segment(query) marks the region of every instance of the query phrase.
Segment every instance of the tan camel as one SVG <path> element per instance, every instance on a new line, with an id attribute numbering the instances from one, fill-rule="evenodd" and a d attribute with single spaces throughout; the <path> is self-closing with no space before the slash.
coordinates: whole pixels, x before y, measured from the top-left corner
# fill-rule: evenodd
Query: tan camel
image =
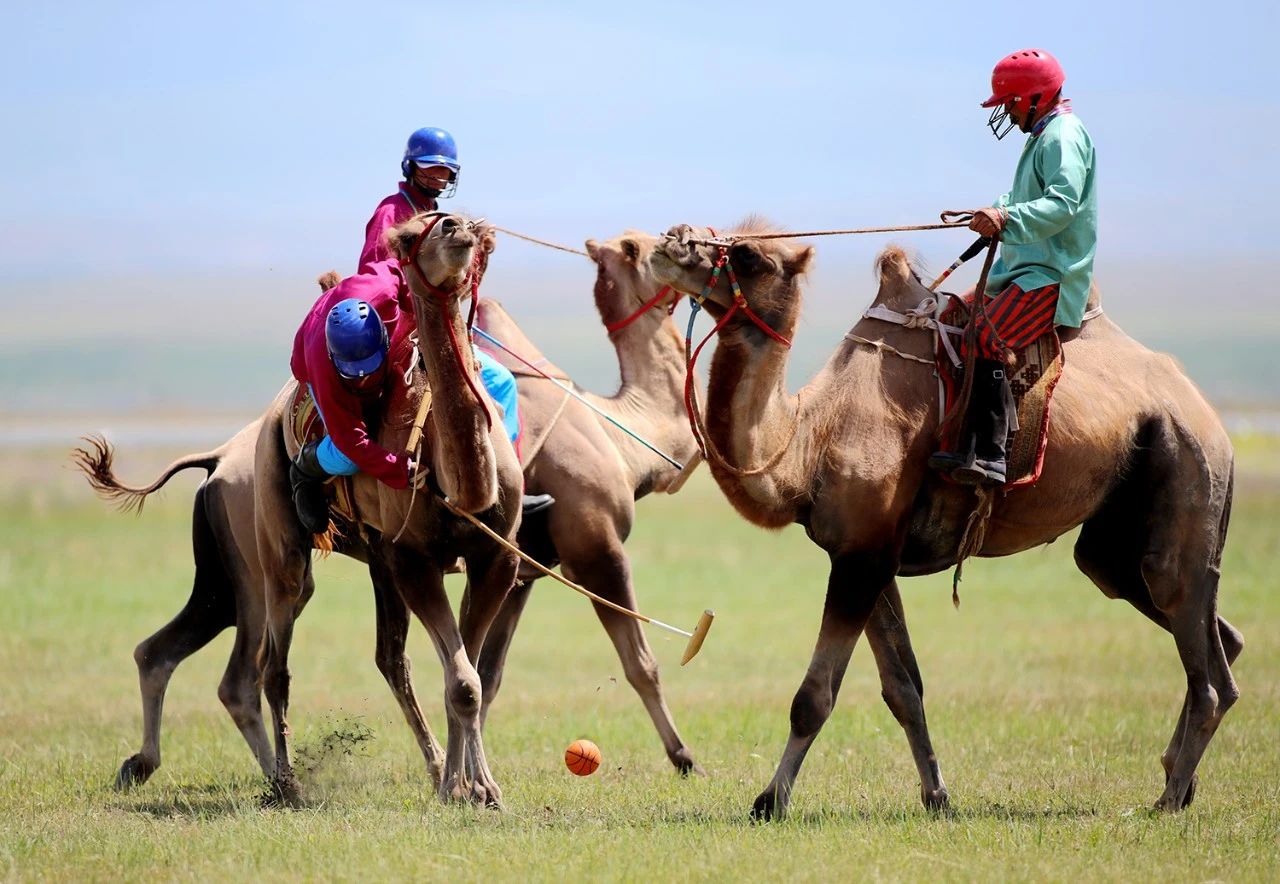
<path id="1" fill-rule="evenodd" d="M 754 802 L 752 815 L 766 819 L 784 814 L 803 758 L 831 711 L 853 648 L 882 592 L 896 592 L 896 579 L 951 567 L 975 493 L 943 482 L 924 465 L 937 440 L 936 383 L 931 367 L 846 338 L 821 372 L 793 397 L 784 389 L 788 351 L 738 308 L 721 330 L 710 372 L 706 409 L 709 442 L 724 460 L 710 463 L 716 480 L 739 514 L 770 529 L 798 521 L 832 563 L 821 629 L 811 663 L 792 705 L 790 737 L 773 780 Z M 1172 634 L 1188 678 L 1185 702 L 1171 741 L 1162 758 L 1167 783 L 1155 806 L 1170 811 L 1185 807 L 1194 796 L 1196 767 L 1224 714 L 1239 695 L 1229 667 L 1244 646 L 1240 634 L 1216 613 L 1219 569 L 1231 503 L 1233 456 L 1230 440 L 1213 410 L 1170 358 L 1150 352 L 1104 317 L 1091 321 L 1065 344 L 1067 368 L 1054 396 L 1054 416 L 1042 478 L 1034 488 L 998 496 L 980 556 L 1010 556 L 1083 526 L 1075 548 L 1077 565 L 1111 598 L 1123 598 Z M 768 329 L 790 339 L 801 309 L 801 281 L 813 251 L 783 240 L 751 239 L 766 228 L 758 219 L 743 226 L 726 254 L 741 283 L 745 303 Z M 681 225 L 661 240 L 650 258 L 656 279 L 695 294 L 709 279 L 720 249 L 691 241 L 712 234 Z M 890 247 L 879 258 L 880 289 L 874 302 L 904 312 L 929 296 L 900 249 Z M 852 332 L 928 361 L 933 353 L 930 335 L 864 317 Z M 735 303 L 723 281 L 712 293 L 706 308 L 719 321 Z"/>
<path id="2" fill-rule="evenodd" d="M 170 623 L 138 645 L 135 651 L 143 697 L 144 737 L 142 749 L 124 762 L 116 782 L 120 789 L 143 783 L 160 765 L 159 732 L 164 693 L 175 667 L 228 626 L 237 626 L 236 644 L 218 693 L 269 778 L 274 774 L 274 758 L 261 713 L 255 655 L 264 626 L 261 572 L 254 535 L 254 457 L 261 419 L 215 450 L 180 458 L 147 488 L 127 488 L 113 474 L 111 448 L 98 439 L 76 456 L 98 493 L 134 509 L 180 470 L 199 466 L 211 474 L 196 492 L 192 532 L 197 574 L 189 602 Z M 531 374 L 518 374 L 521 406 L 529 464 L 529 485 L 556 494 L 558 520 L 532 519 L 521 530 L 521 544 L 551 558 L 564 551 L 566 569 L 592 584 L 598 593 L 634 609 L 635 601 L 622 543 L 631 527 L 634 500 L 651 491 L 668 489 L 676 470 L 620 434 L 546 380 Z M 613 398 L 588 397 L 596 406 L 633 427 L 666 453 L 686 462 L 696 449 L 680 404 L 683 363 L 679 338 L 664 310 L 670 299 L 665 299 L 610 336 L 618 353 L 624 386 Z M 421 712 L 413 689 L 405 643 L 409 624 L 408 609 L 375 560 L 371 565 L 378 623 L 376 661 L 415 734 L 437 788 L 442 778 L 443 755 Z M 588 251 L 599 266 L 595 300 L 606 326 L 638 310 L 658 289 L 648 276 L 647 256 L 655 240 L 650 234 L 630 233 L 601 244 L 587 242 Z M 629 678 L 652 716 L 672 762 L 682 772 L 700 770 L 678 734 L 662 694 L 656 662 L 637 623 L 598 608 Z M 500 686 L 506 651 L 528 595 L 528 586 L 516 586 L 492 626 L 481 657 L 482 721 Z M 479 324 L 530 361 L 540 365 L 540 353 L 495 301 L 481 301 Z M 368 552 L 357 537 L 339 537 L 337 551 L 368 562 Z M 274 411 L 266 435 L 280 435 L 280 413 Z M 324 277 L 322 287 L 329 288 L 338 280 Z M 580 476 L 591 475 L 590 492 Z"/>
<path id="3" fill-rule="evenodd" d="M 474 667 L 488 628 L 514 581 L 517 557 L 448 511 L 432 492 L 396 491 L 360 473 L 353 480 L 357 516 L 371 531 L 371 560 L 386 568 L 385 580 L 393 585 L 428 630 L 445 670 L 445 705 L 449 728 L 440 798 L 501 806 L 501 793 L 485 758 L 480 725 L 481 685 Z M 430 465 L 430 482 L 459 509 L 476 514 L 500 536 L 514 540 L 519 521 L 523 476 L 494 405 L 481 386 L 459 305 L 481 235 L 475 224 L 454 216 L 431 213 L 418 216 L 388 232 L 388 242 L 406 265 L 406 279 L 414 297 L 419 349 L 430 381 L 432 404 L 425 435 L 423 462 Z M 290 804 L 301 799 L 289 760 L 287 710 L 289 683 L 287 660 L 295 618 L 313 591 L 309 541 L 297 519 L 284 477 L 292 452 L 274 426 L 260 434 L 255 453 L 255 524 L 266 589 L 266 632 L 262 655 L 263 688 L 275 722 L 276 761 L 273 785 L 279 799 Z M 377 437 L 389 450 L 405 450 L 425 377 L 414 371 L 414 395 L 395 384 Z M 443 586 L 443 568 L 461 557 L 466 561 L 468 580 L 456 621 Z M 272 416 L 287 407 L 294 387 L 290 384 L 268 411 Z"/>

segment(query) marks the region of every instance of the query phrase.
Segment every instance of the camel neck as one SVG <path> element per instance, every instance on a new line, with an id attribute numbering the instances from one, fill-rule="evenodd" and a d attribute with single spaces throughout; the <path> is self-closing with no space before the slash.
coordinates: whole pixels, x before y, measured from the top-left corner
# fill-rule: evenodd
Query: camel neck
<path id="1" fill-rule="evenodd" d="M 420 349 L 425 363 L 432 393 L 431 424 L 434 430 L 431 449 L 432 465 L 438 482 L 447 497 L 458 506 L 472 512 L 479 512 L 493 505 L 497 498 L 496 462 L 489 422 L 497 419 L 491 402 L 477 400 L 475 391 L 482 389 L 475 367 L 475 360 L 456 298 L 444 303 L 435 295 L 421 293 L 415 287 L 415 309 Z M 459 280 L 451 280 L 440 287 L 446 289 L 457 285 Z M 462 347 L 459 359 L 454 347 Z"/>
<path id="2" fill-rule="evenodd" d="M 684 359 L 680 339 L 670 319 L 664 318 L 656 328 L 651 321 L 639 321 L 609 336 L 616 352 L 622 381 L 619 390 L 611 397 L 589 396 L 593 403 L 643 437 L 656 447 L 683 463 L 689 460 L 696 448 L 683 408 Z M 617 445 L 620 455 L 632 473 L 637 488 L 674 478 L 676 469 L 634 441 L 618 439 Z"/>
<path id="3" fill-rule="evenodd" d="M 798 398 L 786 392 L 786 373 L 789 351 L 777 342 L 738 328 L 722 336 L 713 358 L 708 387 L 705 420 L 710 441 L 732 466 L 748 470 L 772 460 L 777 453 L 785 449 L 774 465 L 759 475 L 740 477 L 713 466 L 713 473 L 733 504 L 746 517 L 762 525 L 779 526 L 794 521 L 795 507 L 807 494 L 804 427 L 795 427 L 800 418 Z M 783 334 L 788 334 L 795 322 L 789 322 Z"/>

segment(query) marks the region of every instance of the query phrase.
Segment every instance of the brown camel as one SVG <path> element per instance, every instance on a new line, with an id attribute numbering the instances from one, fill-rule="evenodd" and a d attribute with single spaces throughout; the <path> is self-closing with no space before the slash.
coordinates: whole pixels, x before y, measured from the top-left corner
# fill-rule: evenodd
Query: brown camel
<path id="1" fill-rule="evenodd" d="M 135 652 L 143 698 L 144 736 L 142 749 L 124 762 L 116 782 L 120 789 L 145 782 L 160 764 L 159 731 L 165 689 L 176 666 L 228 626 L 237 626 L 236 644 L 218 693 L 269 778 L 275 763 L 261 713 L 255 655 L 264 626 L 261 572 L 254 535 L 254 457 L 261 419 L 215 450 L 179 458 L 145 489 L 123 486 L 113 474 L 111 448 L 99 440 L 76 456 L 98 493 L 134 509 L 180 470 L 199 466 L 211 474 L 196 492 L 192 532 L 197 574 L 189 602 L 170 623 L 138 645 Z M 518 375 L 530 487 L 555 493 L 557 520 L 533 519 L 521 529 L 521 544 L 549 557 L 565 555 L 565 567 L 616 603 L 635 607 L 626 560 L 620 548 L 631 525 L 634 498 L 669 487 L 676 470 L 603 424 L 596 416 L 544 379 L 522 372 Z M 609 399 L 586 395 L 600 408 L 637 429 L 659 448 L 685 462 L 696 450 L 679 402 L 683 362 L 679 339 L 664 311 L 665 299 L 610 336 L 617 349 L 624 382 L 618 394 Z M 375 561 L 371 564 L 378 623 L 376 661 L 417 738 L 437 787 L 442 778 L 442 753 L 421 712 L 413 688 L 405 645 L 409 623 L 408 610 Z M 599 270 L 595 300 L 606 325 L 639 309 L 657 288 L 648 277 L 647 257 L 655 238 L 633 232 L 602 244 L 587 243 Z M 679 736 L 663 698 L 655 660 L 637 623 L 600 607 L 599 614 L 617 648 L 626 673 L 654 719 L 671 760 L 682 773 L 699 769 Z M 506 651 L 528 595 L 528 587 L 517 585 L 492 626 L 481 657 L 482 721 L 500 685 Z M 531 362 L 541 364 L 538 350 L 494 301 L 481 301 L 480 325 Z M 368 563 L 368 549 L 355 537 L 338 537 L 338 551 Z M 279 410 L 268 413 L 268 437 L 281 434 Z M 593 493 L 585 493 L 581 473 L 591 476 Z M 323 278 L 321 287 L 330 288 L 337 279 Z"/>
<path id="2" fill-rule="evenodd" d="M 809 669 L 791 707 L 791 734 L 772 782 L 754 801 L 752 816 L 766 819 L 784 814 L 802 761 L 832 709 L 853 648 L 883 592 L 896 592 L 896 578 L 934 572 L 953 565 L 963 529 L 974 504 L 974 491 L 944 483 L 924 465 L 937 440 L 936 382 L 931 367 L 846 338 L 824 368 L 793 397 L 784 389 L 788 349 L 747 316 L 723 281 L 711 293 L 706 309 L 722 326 L 710 371 L 705 417 L 713 475 L 739 514 L 769 529 L 798 521 L 832 563 L 821 629 Z M 1162 760 L 1167 784 L 1155 807 L 1173 812 L 1194 798 L 1196 767 L 1226 711 L 1239 695 L 1229 667 L 1244 646 L 1239 632 L 1216 614 L 1219 569 L 1231 503 L 1234 458 L 1229 438 L 1213 410 L 1171 358 L 1148 351 L 1104 317 L 1089 322 L 1064 345 L 1068 366 L 1054 395 L 1054 418 L 1042 477 L 1033 488 L 998 496 L 979 555 L 1003 557 L 1043 544 L 1083 525 L 1074 553 L 1080 569 L 1110 598 L 1123 598 L 1173 635 L 1188 680 L 1184 707 Z M 726 254 L 741 284 L 744 302 L 765 328 L 790 339 L 801 307 L 801 281 L 813 252 L 788 241 L 750 238 L 767 227 L 758 220 L 743 225 Z M 650 256 L 655 279 L 695 294 L 710 278 L 720 247 L 692 242 L 712 234 L 682 225 L 668 232 Z M 878 259 L 880 286 L 875 302 L 903 312 L 929 296 L 900 249 L 889 247 Z M 865 317 L 852 332 L 928 361 L 932 356 L 931 336 Z M 907 736 L 927 738 L 920 702 L 920 728 Z"/>
<path id="3" fill-rule="evenodd" d="M 387 233 L 393 252 L 405 262 L 407 283 L 414 297 L 419 350 L 427 372 L 413 371 L 414 391 L 394 384 L 378 434 L 379 443 L 391 450 L 406 450 L 416 406 L 429 376 L 432 402 L 425 433 L 422 463 L 430 466 L 430 481 L 458 509 L 475 514 L 499 535 L 513 541 L 518 527 L 523 480 L 516 457 L 492 402 L 482 388 L 459 307 L 482 231 L 457 216 L 429 213 L 411 219 Z M 438 790 L 442 799 L 501 806 L 501 792 L 487 764 L 480 727 L 481 685 L 475 666 L 488 629 L 514 581 L 517 557 L 450 512 L 428 486 L 419 493 L 391 489 L 362 473 L 353 480 L 357 516 L 370 531 L 371 563 L 375 562 L 429 632 L 445 670 L 445 705 L 448 727 L 443 779 Z M 264 579 L 267 629 L 261 657 L 263 688 L 275 722 L 276 761 L 273 785 L 279 799 L 291 804 L 301 798 L 289 761 L 287 711 L 289 684 L 287 661 L 295 618 L 312 592 L 310 540 L 297 520 L 285 476 L 291 452 L 271 421 L 259 437 L 255 453 L 255 524 Z M 456 621 L 443 585 L 444 568 L 461 557 L 466 563 L 468 580 Z M 292 383 L 277 398 L 268 415 L 282 413 L 293 395 Z"/>

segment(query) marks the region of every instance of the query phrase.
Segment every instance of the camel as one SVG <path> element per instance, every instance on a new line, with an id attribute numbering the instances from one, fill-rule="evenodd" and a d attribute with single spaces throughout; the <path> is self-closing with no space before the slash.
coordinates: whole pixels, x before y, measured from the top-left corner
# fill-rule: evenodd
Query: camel
<path id="1" fill-rule="evenodd" d="M 952 567 L 968 516 L 975 508 L 973 490 L 947 484 L 925 466 L 937 439 L 936 381 L 931 367 L 846 337 L 822 370 L 794 396 L 785 390 L 786 349 L 801 310 L 801 283 L 814 251 L 784 239 L 752 239 L 769 225 L 753 218 L 735 231 L 724 249 L 704 242 L 711 230 L 678 225 L 661 240 L 649 258 L 655 279 L 688 293 L 700 293 L 722 253 L 741 283 L 742 303 L 723 282 L 709 293 L 706 309 L 721 325 L 710 371 L 705 412 L 710 468 L 724 494 L 742 517 L 769 529 L 797 522 L 832 561 L 817 648 L 790 710 L 791 733 L 773 779 L 752 804 L 754 819 L 784 816 L 802 761 L 832 709 L 853 648 L 883 592 L 896 593 L 896 579 Z M 1177 811 L 1194 799 L 1197 765 L 1225 713 L 1240 695 L 1229 667 L 1243 648 L 1242 635 L 1217 613 L 1217 589 L 1232 495 L 1234 451 L 1217 414 L 1171 358 L 1146 350 L 1103 316 L 1064 338 L 1067 368 L 1057 388 L 1045 464 L 1036 486 L 997 497 L 979 555 L 1006 556 L 1044 544 L 1081 525 L 1074 553 L 1078 567 L 1110 598 L 1123 598 L 1172 635 L 1188 679 L 1183 709 L 1162 760 L 1167 782 L 1155 808 Z M 900 248 L 888 247 L 878 258 L 879 290 L 874 302 L 903 313 L 929 296 Z M 931 363 L 931 336 L 865 317 L 850 332 Z M 924 751 L 922 683 L 916 678 L 911 710 L 919 713 L 918 728 L 907 728 L 917 759 Z"/>
<path id="2" fill-rule="evenodd" d="M 196 574 L 190 600 L 170 622 L 135 648 L 145 715 L 142 749 L 123 763 L 115 784 L 121 789 L 143 784 L 160 765 L 160 725 L 165 689 L 176 666 L 228 626 L 236 626 L 236 642 L 218 693 L 268 778 L 274 775 L 275 757 L 262 719 L 255 654 L 266 624 L 261 591 L 263 579 L 254 534 L 254 458 L 258 435 L 278 437 L 283 429 L 278 408 L 242 430 L 220 448 L 177 459 L 147 488 L 128 488 L 114 476 L 112 448 L 97 439 L 75 456 L 99 494 L 135 509 L 179 471 L 199 467 L 210 473 L 196 493 L 192 527 Z M 622 544 L 632 524 L 635 501 L 649 492 L 671 489 L 677 470 L 612 430 L 605 430 L 597 417 L 542 378 L 522 371 L 516 364 L 527 447 L 529 488 L 550 491 L 558 498 L 555 521 L 531 519 L 521 532 L 522 545 L 563 558 L 566 570 L 591 584 L 598 593 L 634 609 L 635 601 Z M 647 257 L 656 238 L 630 231 L 605 243 L 587 242 L 588 251 L 599 267 L 594 299 L 605 325 L 634 314 L 633 322 L 611 335 L 623 374 L 623 388 L 611 399 L 588 395 L 594 405 L 634 427 L 666 452 L 685 462 L 696 450 L 679 402 L 683 365 L 679 338 L 666 314 L 669 297 L 651 301 Z M 413 688 L 405 645 L 409 623 L 408 609 L 375 561 L 371 567 L 377 615 L 376 661 L 414 732 L 436 787 L 442 782 L 443 754 L 420 709 Z M 596 610 L 616 646 L 625 672 L 653 717 L 671 761 L 682 774 L 701 770 L 680 737 L 662 695 L 656 660 L 636 622 L 601 607 Z M 481 656 L 482 725 L 500 685 L 506 653 L 530 589 L 517 583 L 491 628 Z M 542 356 L 496 301 L 481 301 L 478 316 L 481 326 L 533 362 Z M 369 563 L 369 549 L 355 536 L 338 538 L 337 551 Z M 338 281 L 326 274 L 320 284 L 326 289 Z M 589 492 L 580 474 L 591 476 Z"/>
<path id="3" fill-rule="evenodd" d="M 388 231 L 388 242 L 406 269 L 406 281 L 414 298 L 419 351 L 427 373 L 414 369 L 412 396 L 404 385 L 394 385 L 377 436 L 388 450 L 408 450 L 413 415 L 429 376 L 431 401 L 421 462 L 430 465 L 430 477 L 420 493 L 392 489 L 362 473 L 353 478 L 356 517 L 369 531 L 370 563 L 384 570 L 379 578 L 392 585 L 426 627 L 444 667 L 445 705 L 448 727 L 443 776 L 438 792 L 441 799 L 501 807 L 501 792 L 485 757 L 480 726 L 481 686 L 475 667 L 488 628 L 515 580 L 517 556 L 453 514 L 428 486 L 433 485 L 456 509 L 476 515 L 501 537 L 514 542 L 519 522 L 523 477 L 512 446 L 480 381 L 459 307 L 482 237 L 491 245 L 493 232 L 453 215 L 426 212 Z M 285 473 L 294 451 L 286 451 L 286 439 L 267 422 L 255 448 L 255 529 L 265 588 L 266 632 L 260 657 L 263 689 L 275 723 L 274 792 L 282 802 L 293 804 L 302 799 L 289 759 L 287 711 L 290 682 L 287 663 L 294 621 L 314 589 L 311 573 L 311 541 L 296 518 Z M 444 568 L 460 558 L 466 562 L 467 585 L 456 620 L 443 586 Z M 292 383 L 277 397 L 267 414 L 282 413 L 294 395 Z"/>

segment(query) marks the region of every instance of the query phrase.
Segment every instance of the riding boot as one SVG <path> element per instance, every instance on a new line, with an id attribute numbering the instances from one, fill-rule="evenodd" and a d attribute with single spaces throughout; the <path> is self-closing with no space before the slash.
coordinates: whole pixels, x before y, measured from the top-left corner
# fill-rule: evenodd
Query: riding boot
<path id="1" fill-rule="evenodd" d="M 548 494 L 522 495 L 522 515 L 526 517 L 543 511 L 552 506 L 555 502 L 555 498 Z"/>
<path id="2" fill-rule="evenodd" d="M 972 460 L 956 468 L 952 474 L 952 480 L 964 484 L 1003 484 L 1006 480 L 1006 442 L 1014 414 L 1014 404 L 1004 364 L 994 360 L 981 359 L 976 361 L 970 408 L 970 417 L 974 443 Z"/>
<path id="3" fill-rule="evenodd" d="M 329 474 L 320 464 L 317 453 L 319 442 L 310 442 L 303 446 L 290 465 L 289 474 L 294 504 L 299 520 L 308 534 L 318 534 L 327 530 L 329 522 L 329 504 L 323 483 L 329 478 Z"/>

